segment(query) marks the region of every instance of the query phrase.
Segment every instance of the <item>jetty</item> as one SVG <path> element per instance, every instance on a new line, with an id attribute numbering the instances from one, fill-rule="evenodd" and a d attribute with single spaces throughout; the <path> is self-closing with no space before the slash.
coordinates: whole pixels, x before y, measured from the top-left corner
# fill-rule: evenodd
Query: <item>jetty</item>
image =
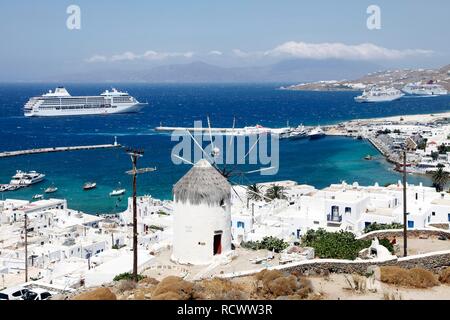
<path id="1" fill-rule="evenodd" d="M 79 146 L 54 147 L 41 148 L 13 151 L 5 151 L 0 153 L 0 158 L 12 157 L 26 155 L 45 153 L 58 152 L 72 151 L 87 150 L 103 149 L 112 148 L 118 148 L 123 147 L 119 144 L 116 143 L 112 144 L 91 145 Z"/>
<path id="2" fill-rule="evenodd" d="M 293 129 L 289 127 L 277 128 L 272 128 L 264 127 L 260 125 L 255 125 L 257 126 L 252 126 L 240 128 L 220 128 L 198 127 L 175 127 L 161 126 L 155 127 L 154 131 L 161 132 L 172 132 L 176 131 L 181 132 L 185 131 L 194 132 L 199 132 L 203 134 L 212 133 L 212 134 L 235 135 L 250 135 L 267 133 L 276 134 L 281 134 L 290 132 Z"/>

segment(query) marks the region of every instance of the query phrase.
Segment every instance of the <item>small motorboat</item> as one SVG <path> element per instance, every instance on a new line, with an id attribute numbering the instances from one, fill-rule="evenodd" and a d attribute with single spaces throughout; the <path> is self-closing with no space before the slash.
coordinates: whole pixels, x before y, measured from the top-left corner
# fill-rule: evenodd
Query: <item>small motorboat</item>
<path id="1" fill-rule="evenodd" d="M 94 182 L 88 182 L 84 184 L 83 187 L 84 190 L 88 190 L 95 189 L 96 187 L 96 183 Z"/>
<path id="2" fill-rule="evenodd" d="M 125 194 L 126 190 L 127 189 L 116 189 L 109 193 L 110 196 L 120 196 L 124 194 Z"/>
<path id="3" fill-rule="evenodd" d="M 32 199 L 35 200 L 41 200 L 45 197 L 41 194 L 37 194 L 33 196 Z"/>
<path id="4" fill-rule="evenodd" d="M 368 155 L 363 158 L 366 160 L 372 160 L 373 159 L 371 155 Z"/>
<path id="5" fill-rule="evenodd" d="M 54 193 L 58 191 L 58 188 L 53 186 L 49 186 L 51 187 L 46 188 L 44 192 L 47 193 Z"/>

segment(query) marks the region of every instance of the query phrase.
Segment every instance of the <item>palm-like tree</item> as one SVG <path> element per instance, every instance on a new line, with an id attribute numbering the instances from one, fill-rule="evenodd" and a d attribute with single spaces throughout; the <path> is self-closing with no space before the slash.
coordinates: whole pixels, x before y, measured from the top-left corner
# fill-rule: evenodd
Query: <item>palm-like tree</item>
<path id="1" fill-rule="evenodd" d="M 247 186 L 247 198 L 251 200 L 257 201 L 262 199 L 262 194 L 260 186 L 258 186 L 255 182 L 254 184 Z"/>
<path id="2" fill-rule="evenodd" d="M 439 169 L 435 171 L 432 177 L 433 185 L 436 189 L 437 192 L 442 192 L 445 186 L 448 182 L 450 177 L 449 178 L 449 173 L 443 170 L 443 166 L 439 164 L 438 168 Z"/>
<path id="3" fill-rule="evenodd" d="M 274 200 L 275 199 L 284 199 L 288 198 L 286 196 L 285 187 L 274 184 L 275 185 L 273 185 L 267 189 L 265 196 L 270 199 Z"/>

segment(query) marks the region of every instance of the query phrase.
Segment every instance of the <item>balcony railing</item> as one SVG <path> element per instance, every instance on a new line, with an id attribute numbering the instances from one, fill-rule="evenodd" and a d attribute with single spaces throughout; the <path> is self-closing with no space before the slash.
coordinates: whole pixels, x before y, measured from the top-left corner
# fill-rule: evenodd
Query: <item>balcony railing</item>
<path id="1" fill-rule="evenodd" d="M 327 217 L 327 222 L 341 223 L 342 221 L 342 215 L 338 215 L 328 214 Z"/>

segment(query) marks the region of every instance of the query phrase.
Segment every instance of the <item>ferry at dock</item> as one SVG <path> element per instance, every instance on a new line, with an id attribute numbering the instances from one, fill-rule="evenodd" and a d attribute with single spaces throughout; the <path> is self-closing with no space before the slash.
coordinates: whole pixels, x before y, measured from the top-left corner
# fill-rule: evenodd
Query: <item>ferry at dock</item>
<path id="1" fill-rule="evenodd" d="M 373 87 L 367 91 L 365 90 L 361 95 L 354 98 L 356 102 L 364 103 L 377 102 L 387 102 L 397 100 L 404 96 L 404 93 L 392 87 L 386 88 L 388 87 Z"/>
<path id="2" fill-rule="evenodd" d="M 67 90 L 63 87 L 57 87 L 53 92 L 51 91 L 40 96 L 30 98 L 24 107 L 24 115 L 27 117 L 43 117 L 64 116 L 87 115 L 103 115 L 121 113 L 131 113 L 140 111 L 147 103 L 142 103 L 137 100 L 126 92 L 122 92 L 113 88 L 112 91 L 106 90 L 98 96 L 71 96 Z"/>
<path id="3" fill-rule="evenodd" d="M 442 86 L 433 82 L 434 81 L 430 81 L 425 84 L 421 83 L 422 82 L 410 83 L 408 84 L 402 88 L 402 91 L 407 94 L 411 95 L 430 96 L 436 96 L 447 95 L 448 91 Z"/>

